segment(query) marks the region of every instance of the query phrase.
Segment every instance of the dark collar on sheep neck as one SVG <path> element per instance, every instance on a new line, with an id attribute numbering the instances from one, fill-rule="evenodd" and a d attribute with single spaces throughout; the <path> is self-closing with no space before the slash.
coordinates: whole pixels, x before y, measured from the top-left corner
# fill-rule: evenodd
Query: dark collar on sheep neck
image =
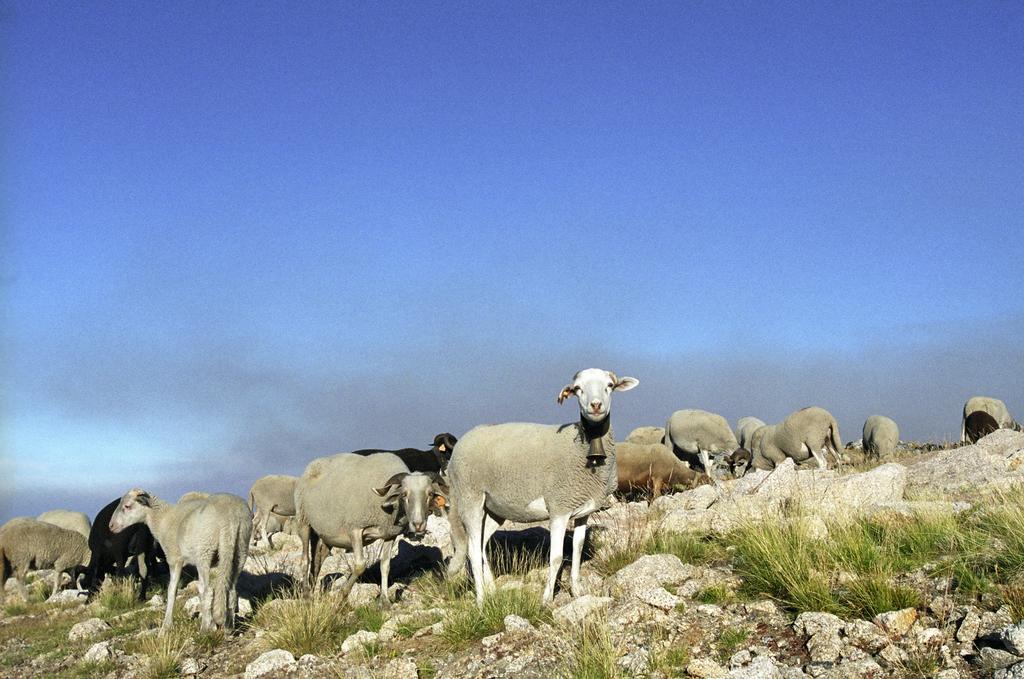
<path id="1" fill-rule="evenodd" d="M 604 446 L 604 437 L 610 432 L 610 418 L 606 416 L 605 418 L 598 422 L 591 421 L 581 415 L 580 422 L 580 428 L 583 434 L 585 442 L 589 443 L 589 450 L 587 456 L 587 466 L 592 467 L 599 466 L 604 464 L 607 456 Z"/>

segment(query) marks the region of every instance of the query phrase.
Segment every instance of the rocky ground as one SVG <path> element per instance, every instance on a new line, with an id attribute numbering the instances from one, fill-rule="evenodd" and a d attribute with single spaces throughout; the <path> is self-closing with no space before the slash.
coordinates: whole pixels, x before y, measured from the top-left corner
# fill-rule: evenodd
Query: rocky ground
<path id="1" fill-rule="evenodd" d="M 905 450 L 875 466 L 843 471 L 798 471 L 792 465 L 644 502 L 617 502 L 595 516 L 583 572 L 589 594 L 573 601 L 563 590 L 549 609 L 538 604 L 545 573 L 546 530 L 535 526 L 516 526 L 495 535 L 497 592 L 479 612 L 465 579 L 444 580 L 436 568 L 451 551 L 445 519 L 432 519 L 430 537 L 422 544 L 402 543 L 392 570 L 394 603 L 388 610 L 376 605 L 376 571 L 370 571 L 345 602 L 330 592 L 312 595 L 290 584 L 301 568 L 298 539 L 277 535 L 278 549 L 254 548 L 240 586 L 243 620 L 234 635 L 200 633 L 193 616 L 198 604 L 194 582 L 181 593 L 173 634 L 156 636 L 164 605 L 160 590 L 146 604 L 133 602 L 130 581 L 114 582 L 90 602 L 75 589 L 43 602 L 40 582 L 24 589 L 9 580 L 0 617 L 0 676 L 7 677 L 432 677 L 836 677 L 1024 677 L 1024 434 L 1000 430 L 973 446 L 935 450 Z M 331 588 L 346 569 L 344 557 L 332 556 L 325 565 Z"/>

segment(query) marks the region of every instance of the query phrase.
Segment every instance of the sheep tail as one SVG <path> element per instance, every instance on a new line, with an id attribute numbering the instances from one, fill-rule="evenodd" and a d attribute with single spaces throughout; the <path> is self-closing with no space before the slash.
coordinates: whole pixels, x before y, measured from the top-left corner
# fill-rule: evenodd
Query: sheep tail
<path id="1" fill-rule="evenodd" d="M 842 445 L 838 429 L 838 425 L 834 419 L 830 424 L 830 442 L 834 453 L 838 460 L 841 451 L 842 449 Z"/>
<path id="2" fill-rule="evenodd" d="M 229 616 L 233 615 L 233 611 L 228 611 L 227 606 L 228 599 L 227 592 L 228 585 L 236 568 L 238 556 L 238 542 L 240 535 L 240 527 L 227 525 L 220 532 L 218 548 L 219 565 L 213 600 L 213 616 L 216 623 L 222 623 L 227 628 Z"/>

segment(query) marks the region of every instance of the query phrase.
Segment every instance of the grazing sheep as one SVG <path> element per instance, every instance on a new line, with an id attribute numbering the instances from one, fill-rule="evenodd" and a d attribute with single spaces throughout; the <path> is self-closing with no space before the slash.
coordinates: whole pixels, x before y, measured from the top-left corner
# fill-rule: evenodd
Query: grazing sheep
<path id="1" fill-rule="evenodd" d="M 109 529 L 116 534 L 135 524 L 145 523 L 164 550 L 171 571 L 167 591 L 167 603 L 161 634 L 170 629 L 178 583 L 184 564 L 195 565 L 199 577 L 201 629 L 208 630 L 220 626 L 227 630 L 233 629 L 237 606 L 237 581 L 247 557 L 252 524 L 251 512 L 243 499 L 232 494 L 216 494 L 187 500 L 176 504 L 164 501 L 140 489 L 133 489 L 122 497 L 109 522 Z M 218 566 L 217 582 L 211 584 L 211 572 L 214 565 Z"/>
<path id="2" fill-rule="evenodd" d="M 665 431 L 663 427 L 648 426 L 642 426 L 633 430 L 627 437 L 625 442 L 640 444 L 663 444 L 664 441 Z"/>
<path id="3" fill-rule="evenodd" d="M 766 423 L 756 417 L 748 416 L 739 419 L 737 423 L 735 434 L 739 447 L 747 450 L 751 450 L 751 435 L 759 428 L 765 426 Z"/>
<path id="4" fill-rule="evenodd" d="M 711 462 L 711 455 L 720 456 L 733 453 L 739 446 L 736 438 L 726 420 L 722 416 L 702 410 L 694 409 L 685 409 L 674 412 L 670 417 L 666 426 L 665 444 L 674 455 L 691 463 L 699 460 L 704 472 L 714 479 L 715 475 Z"/>
<path id="5" fill-rule="evenodd" d="M 843 449 L 837 422 L 829 412 L 819 407 L 808 407 L 792 413 L 781 423 L 770 429 L 763 428 L 755 431 L 754 436 L 760 445 L 755 452 L 754 467 L 772 469 L 787 457 L 794 459 L 798 464 L 816 461 L 819 468 L 824 469 L 828 467 L 826 453 L 830 452 L 838 462 Z"/>
<path id="6" fill-rule="evenodd" d="M 666 489 L 670 491 L 677 485 L 693 487 L 704 481 L 710 481 L 705 474 L 696 472 L 685 463 L 669 453 L 661 442 L 644 444 L 632 443 L 627 441 L 615 444 L 618 487 L 618 493 L 627 494 L 639 491 L 658 497 Z"/>
<path id="7" fill-rule="evenodd" d="M 972 444 L 991 433 L 999 429 L 998 423 L 994 417 L 987 412 L 979 410 L 971 413 L 967 418 L 964 427 L 966 434 L 967 441 Z"/>
<path id="8" fill-rule="evenodd" d="M 298 536 L 298 529 L 297 518 L 294 516 L 282 516 L 272 512 L 266 526 L 266 534 L 268 544 L 272 550 L 274 547 L 271 541 L 271 536 L 281 533 Z"/>
<path id="9" fill-rule="evenodd" d="M 863 447 L 865 454 L 879 458 L 890 455 L 894 452 L 899 442 L 899 430 L 897 424 L 891 419 L 885 416 L 874 415 L 867 418 L 863 427 L 862 434 Z"/>
<path id="10" fill-rule="evenodd" d="M 552 601 L 556 579 L 562 562 L 564 537 L 568 526 L 573 525 L 571 589 L 574 596 L 581 594 L 580 563 L 589 515 L 601 507 L 608 495 L 617 488 L 616 448 L 609 418 L 612 392 L 633 389 L 639 381 L 597 368 L 579 371 L 557 397 L 558 404 L 575 394 L 579 403 L 580 421 L 559 426 L 519 423 L 477 426 L 465 435 L 456 446 L 448 471 L 452 495 L 451 522 L 462 522 L 452 533 L 457 546 L 448 573 L 460 571 L 468 551 L 475 584 L 477 604 L 482 606 L 485 588 L 492 589 L 494 582 L 485 547 L 493 532 L 507 520 L 529 522 L 549 519 L 550 541 L 549 574 L 543 597 L 545 604 Z"/>
<path id="11" fill-rule="evenodd" d="M 252 535 L 253 545 L 257 542 L 261 535 L 266 535 L 269 546 L 273 547 L 271 540 L 267 532 L 268 523 L 272 514 L 286 517 L 295 515 L 295 487 L 298 477 L 287 475 L 270 475 L 262 477 L 254 482 L 249 492 L 249 499 L 250 507 L 253 513 L 254 529 Z"/>
<path id="12" fill-rule="evenodd" d="M 443 474 L 447 467 L 453 449 L 457 442 L 456 437 L 446 432 L 435 436 L 430 449 L 426 450 L 421 450 L 410 448 L 396 450 L 366 449 L 354 451 L 350 454 L 366 456 L 381 453 L 390 453 L 400 458 L 410 472 L 436 473 Z"/>
<path id="13" fill-rule="evenodd" d="M 961 439 L 961 443 L 968 443 L 969 439 L 967 435 L 966 426 L 967 419 L 971 413 L 982 411 L 988 413 L 998 424 L 998 428 L 1022 431 L 1021 425 L 1016 422 L 1010 414 L 1004 402 L 999 399 L 981 396 L 976 396 L 969 399 L 965 404 L 963 409 Z"/>
<path id="14" fill-rule="evenodd" d="M 38 516 L 37 520 L 52 524 L 68 530 L 72 530 L 81 534 L 88 540 L 91 528 L 91 523 L 88 517 L 84 513 L 69 510 L 59 509 L 45 512 Z"/>
<path id="15" fill-rule="evenodd" d="M 731 475 L 735 478 L 739 478 L 745 475 L 748 470 L 752 468 L 753 454 L 747 449 L 740 447 L 727 457 L 726 460 Z"/>
<path id="16" fill-rule="evenodd" d="M 0 527 L 0 596 L 8 577 L 12 575 L 24 585 L 27 572 L 31 569 L 40 570 L 51 568 L 55 571 L 51 597 L 60 590 L 61 576 L 64 572 L 70 573 L 73 583 L 77 581 L 78 573 L 89 560 L 89 550 L 87 540 L 80 533 L 45 522 L 29 518 L 16 518 Z"/>
<path id="17" fill-rule="evenodd" d="M 411 473 L 398 456 L 384 453 L 365 456 L 343 453 L 312 460 L 296 483 L 295 497 L 298 525 L 311 585 L 317 584 L 324 550 L 318 549 L 318 544 L 352 550 L 353 554 L 351 573 L 342 590 L 345 597 L 366 568 L 363 547 L 377 540 L 383 540 L 380 562 L 381 572 L 381 604 L 389 604 L 388 579 L 393 542 L 403 532 L 419 538 L 425 532 L 430 509 L 439 499 L 446 500 L 447 489 L 437 474 Z"/>
<path id="18" fill-rule="evenodd" d="M 143 524 L 135 524 L 116 534 L 110 530 L 109 523 L 120 502 L 120 497 L 105 505 L 97 514 L 88 537 L 88 543 L 91 554 L 87 574 L 88 589 L 93 593 L 97 592 L 106 575 L 123 572 L 132 557 L 136 559 L 140 582 L 138 597 L 140 601 L 145 600 L 151 573 L 155 565 L 157 549 L 153 536 L 148 527 Z"/>

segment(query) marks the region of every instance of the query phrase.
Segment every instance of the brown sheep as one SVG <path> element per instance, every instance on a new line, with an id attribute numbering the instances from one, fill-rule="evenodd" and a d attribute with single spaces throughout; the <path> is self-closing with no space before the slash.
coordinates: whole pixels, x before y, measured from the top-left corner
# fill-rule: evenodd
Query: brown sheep
<path id="1" fill-rule="evenodd" d="M 638 492 L 650 493 L 653 498 L 659 496 L 666 490 L 671 491 L 674 486 L 683 485 L 691 488 L 710 481 L 708 476 L 691 468 L 668 451 L 667 447 L 660 443 L 652 444 L 644 444 L 621 442 L 616 445 L 618 488 L 618 493 L 626 495 Z"/>

